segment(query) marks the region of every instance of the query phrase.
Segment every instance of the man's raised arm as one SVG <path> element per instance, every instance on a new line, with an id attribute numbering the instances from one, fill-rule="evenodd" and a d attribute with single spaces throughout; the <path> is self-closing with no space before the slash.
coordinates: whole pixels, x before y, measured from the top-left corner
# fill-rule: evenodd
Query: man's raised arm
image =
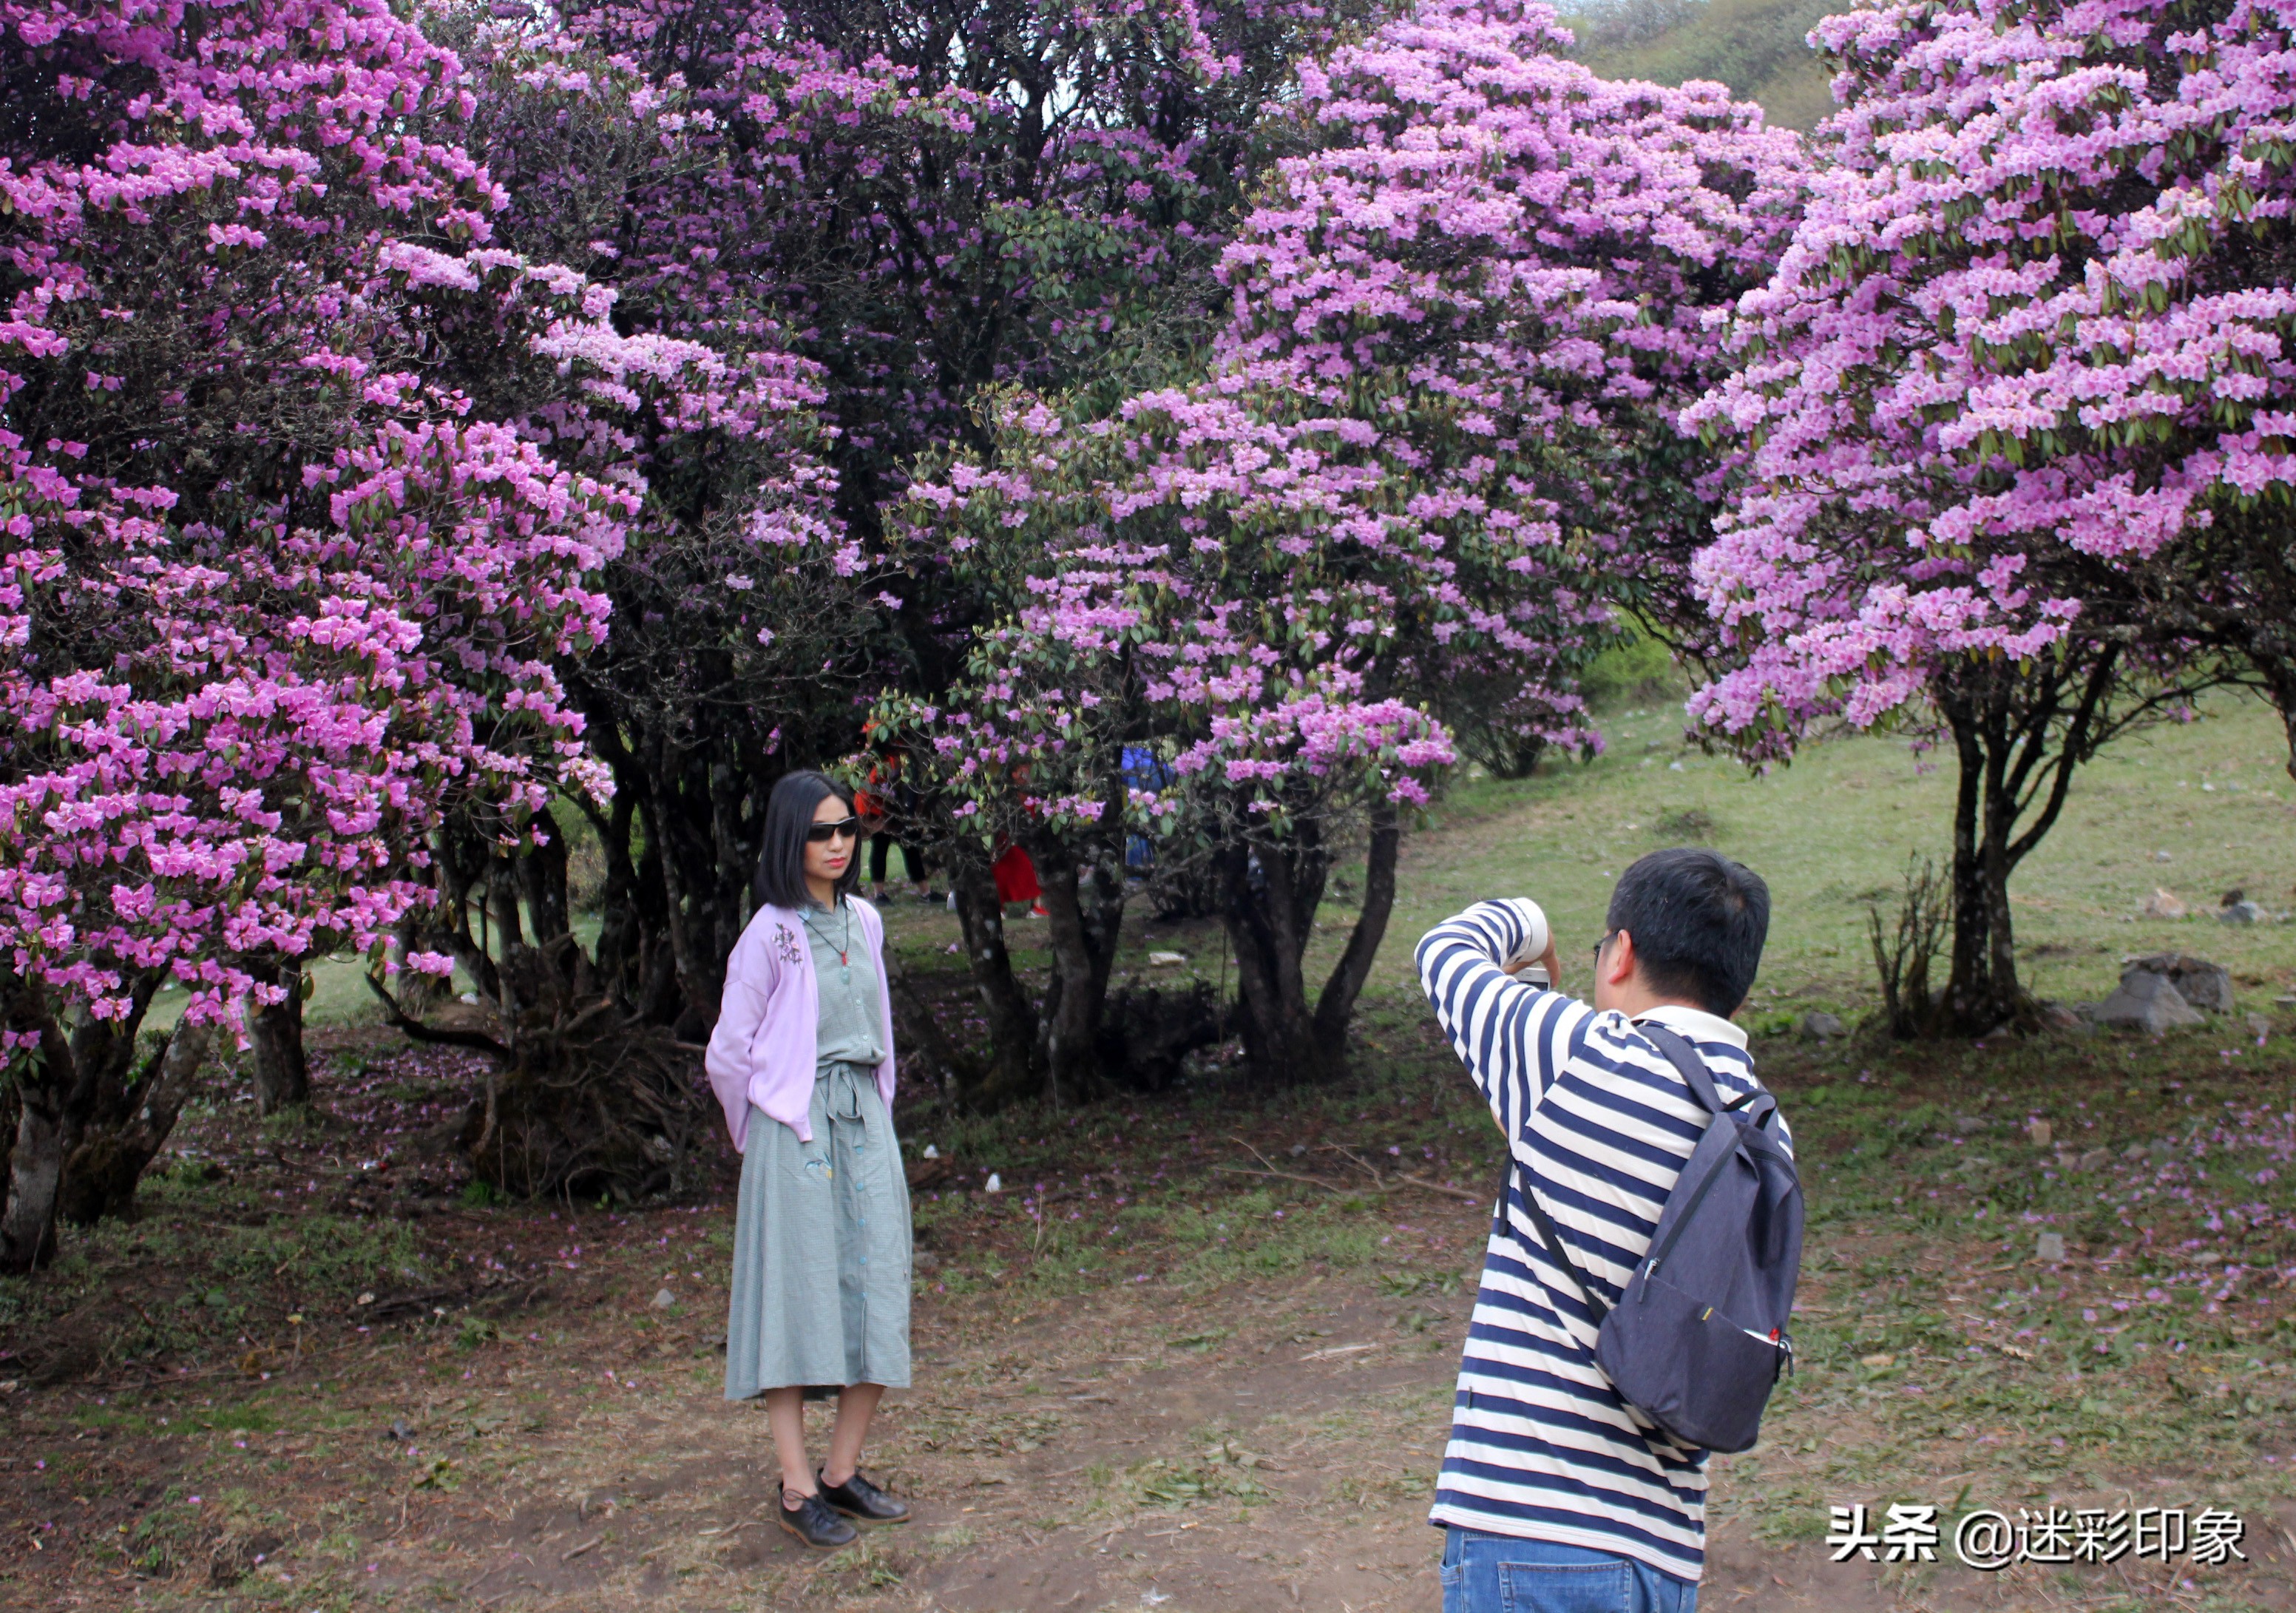
<path id="1" fill-rule="evenodd" d="M 1514 976 L 1509 971 L 1544 956 L 1552 967 L 1553 943 L 1545 916 L 1535 901 L 1504 898 L 1480 903 L 1429 931 L 1417 944 L 1416 956 L 1423 987 L 1447 1036 L 1491 1107 L 1496 1122 L 1510 1139 L 1519 1135 L 1522 1122 L 1567 1056 L 1570 1038 L 1591 1009 L 1560 992 Z"/>

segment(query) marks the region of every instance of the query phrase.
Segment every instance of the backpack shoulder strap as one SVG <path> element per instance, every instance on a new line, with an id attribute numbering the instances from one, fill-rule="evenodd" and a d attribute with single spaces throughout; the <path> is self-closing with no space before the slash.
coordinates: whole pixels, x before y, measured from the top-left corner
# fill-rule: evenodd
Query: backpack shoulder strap
<path id="1" fill-rule="evenodd" d="M 1546 1251 L 1562 1266 L 1581 1295 L 1594 1325 L 1599 1329 L 1611 1309 L 1595 1293 L 1573 1258 L 1570 1255 L 1551 1220 L 1538 1202 L 1535 1186 L 1529 1173 L 1518 1165 L 1523 1182 L 1523 1201 Z"/>
<path id="2" fill-rule="evenodd" d="M 1694 1097 L 1718 1120 L 1733 1110 L 1747 1107 L 1770 1096 L 1760 1090 L 1726 1102 L 1720 1095 L 1702 1059 L 1686 1040 L 1667 1026 L 1649 1022 L 1639 1022 L 1635 1025 L 1667 1057 L 1689 1086 Z M 1529 1171 L 1522 1171 L 1524 1206 L 1546 1250 L 1565 1271 L 1580 1294 L 1594 1324 L 1599 1329 L 1611 1309 L 1595 1292 L 1579 1267 L 1569 1254 L 1549 1216 L 1538 1199 L 1535 1184 Z"/>
<path id="3" fill-rule="evenodd" d="M 1687 1041 L 1670 1028 L 1656 1022 L 1640 1021 L 1635 1027 L 1669 1059 L 1688 1085 L 1694 1098 L 1713 1115 L 1719 1115 L 1751 1102 L 1759 1093 L 1726 1102 L 1721 1097 L 1704 1062 Z"/>
<path id="4" fill-rule="evenodd" d="M 1529 1171 L 1522 1169 L 1523 1203 L 1546 1252 L 1562 1268 L 1578 1291 L 1595 1325 L 1600 1329 L 1611 1308 L 1597 1296 L 1575 1260 L 1570 1256 L 1550 1217 L 1538 1201 L 1535 1181 Z M 1698 1056 L 1679 1036 L 1660 1025 L 1649 1025 L 1636 1026 L 1646 1033 L 1683 1074 L 1702 1103 L 1718 1116 L 1723 1112 L 1723 1102 Z M 1587 1033 L 1583 1022 L 1576 1033 L 1582 1041 Z"/>
<path id="5" fill-rule="evenodd" d="M 1671 1029 L 1653 1023 L 1637 1025 L 1669 1058 L 1688 1083 L 1694 1097 L 1718 1119 L 1742 1109 L 1748 1123 L 1737 1134 L 1741 1146 L 1793 1172 L 1792 1161 L 1767 1129 L 1778 1118 L 1775 1095 L 1759 1087 L 1737 1098 L 1723 1100 L 1702 1059 L 1687 1041 Z"/>

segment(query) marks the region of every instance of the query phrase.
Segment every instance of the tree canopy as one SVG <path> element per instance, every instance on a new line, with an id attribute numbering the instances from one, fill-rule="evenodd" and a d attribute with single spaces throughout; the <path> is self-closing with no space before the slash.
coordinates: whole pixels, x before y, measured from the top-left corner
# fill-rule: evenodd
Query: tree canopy
<path id="1" fill-rule="evenodd" d="M 1839 107 L 1806 139 L 1718 85 L 1603 78 L 1536 0 L 884 0 L 879 4 L 107 0 L 90 8 L 0 5 L 13 99 L 0 115 L 0 1034 L 17 1114 L 0 1263 L 42 1259 L 56 1216 L 122 1206 L 217 1025 L 293 1011 L 313 959 L 358 949 L 393 1025 L 491 1055 L 472 1157 L 517 1188 L 640 1192 L 676 1179 L 691 1072 L 743 924 L 772 783 L 801 764 L 875 780 L 893 827 L 947 865 L 988 1033 L 966 1049 L 902 986 L 903 1020 L 973 1107 L 1166 1080 L 1178 1040 L 1237 1036 L 1262 1080 L 1332 1080 L 1388 918 L 1401 835 L 1463 763 L 1512 774 L 1601 746 L 1581 680 L 1604 650 L 1653 634 L 1700 671 L 1692 730 L 1764 765 L 1824 723 L 1901 727 L 1956 759 L 1955 975 L 1925 1021 L 1977 1031 L 2021 1013 L 2006 889 L 2099 745 L 2224 680 L 2262 687 L 2296 722 L 2296 567 L 2287 551 L 2292 321 L 2288 21 L 2270 5 L 2138 0 L 1950 0 L 1860 9 L 1817 25 Z M 1235 1005 L 1110 994 L 1115 938 L 1141 896 L 1222 925 L 1242 983 Z M 1052 968 L 1015 969 L 991 865 L 1021 847 L 1044 881 Z M 1310 983 L 1308 938 L 1343 877 L 1356 894 L 1346 940 Z M 135 1053 L 153 1001 L 180 988 L 193 1040 Z M 573 842 L 597 848 L 596 928 L 576 933 Z M 460 970 L 482 1023 L 438 1022 L 435 982 Z M 1111 1024 L 1186 1023 L 1136 1061 Z"/>

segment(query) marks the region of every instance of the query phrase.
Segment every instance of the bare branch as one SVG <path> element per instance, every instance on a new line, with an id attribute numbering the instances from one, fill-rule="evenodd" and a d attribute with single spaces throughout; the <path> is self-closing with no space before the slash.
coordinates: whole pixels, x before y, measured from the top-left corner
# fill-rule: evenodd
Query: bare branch
<path id="1" fill-rule="evenodd" d="M 480 1032 L 435 1028 L 406 1015 L 393 997 L 372 974 L 362 976 L 382 1005 L 387 1021 L 414 1041 L 429 1045 L 452 1046 L 483 1051 L 506 1062 L 510 1057 L 509 1049 L 497 1041 Z"/>

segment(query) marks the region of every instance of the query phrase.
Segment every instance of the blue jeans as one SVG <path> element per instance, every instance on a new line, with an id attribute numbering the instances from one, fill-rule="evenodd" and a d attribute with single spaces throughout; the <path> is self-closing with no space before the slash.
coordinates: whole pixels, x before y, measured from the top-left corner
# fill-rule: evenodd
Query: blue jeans
<path id="1" fill-rule="evenodd" d="M 1441 1570 L 1444 1613 L 1694 1613 L 1698 1587 L 1628 1558 L 1562 1543 L 1496 1535 L 1455 1527 L 1448 1527 Z"/>

